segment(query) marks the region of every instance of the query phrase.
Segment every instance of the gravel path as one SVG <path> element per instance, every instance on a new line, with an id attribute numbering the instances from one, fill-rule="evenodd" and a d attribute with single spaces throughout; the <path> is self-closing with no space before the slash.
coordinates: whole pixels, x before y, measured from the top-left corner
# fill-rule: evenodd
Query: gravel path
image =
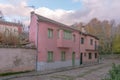
<path id="1" fill-rule="evenodd" d="M 108 72 L 112 65 L 112 63 L 117 63 L 118 64 L 119 63 L 120 65 L 120 61 L 118 60 L 104 60 L 104 63 L 97 65 L 87 67 L 74 69 L 72 70 L 60 72 L 50 74 L 46 75 L 39 75 L 35 76 L 23 77 L 11 79 L 8 80 L 100 80 L 105 77 L 105 76 Z"/>

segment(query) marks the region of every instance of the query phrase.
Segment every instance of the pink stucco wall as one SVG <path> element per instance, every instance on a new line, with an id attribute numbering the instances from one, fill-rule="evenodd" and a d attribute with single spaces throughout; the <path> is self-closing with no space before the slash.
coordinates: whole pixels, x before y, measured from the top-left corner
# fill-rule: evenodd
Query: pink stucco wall
<path id="1" fill-rule="evenodd" d="M 46 61 L 47 59 L 46 60 L 47 56 L 47 51 L 54 51 L 54 52 L 56 55 L 54 60 L 56 60 L 54 61 L 60 60 L 61 52 L 62 51 L 66 51 L 67 55 L 66 59 L 71 59 L 71 55 L 73 51 L 78 53 L 76 53 L 76 57 L 76 58 L 80 58 L 79 57 L 77 54 L 79 54 L 79 48 L 78 50 L 79 44 L 79 36 L 80 35 L 76 36 L 76 40 L 75 42 L 72 40 L 64 40 L 62 35 L 62 37 L 58 39 L 57 33 L 59 32 L 57 32 L 58 30 L 60 28 L 55 26 L 59 26 L 54 24 L 44 22 L 40 22 L 39 25 L 39 37 L 38 39 L 39 43 L 38 41 L 39 48 L 38 46 L 39 53 L 40 57 L 39 55 L 39 60 L 42 61 Z M 53 38 L 48 38 L 48 31 L 49 27 L 51 29 L 53 29 Z M 74 32 L 74 34 L 77 34 L 77 32 Z M 60 44 L 61 46 L 63 47 L 59 48 Z"/>
<path id="2" fill-rule="evenodd" d="M 53 57 L 55 62 L 56 61 L 60 61 L 61 59 L 61 51 L 65 51 L 66 53 L 66 60 L 72 60 L 72 53 L 75 52 L 75 59 L 80 60 L 80 53 L 84 53 L 83 54 L 82 58 L 83 62 L 92 62 L 97 61 L 97 58 L 93 57 L 96 56 L 93 54 L 98 53 L 96 49 L 95 51 L 95 40 L 96 42 L 98 47 L 98 39 L 97 39 L 93 36 L 87 35 L 86 33 L 84 34 L 80 34 L 81 32 L 77 30 L 75 30 L 66 26 L 65 27 L 59 24 L 55 23 L 54 23 L 50 21 L 45 18 L 46 19 L 42 18 L 41 17 L 41 21 L 40 18 L 38 22 L 37 18 L 38 20 L 38 15 L 37 15 L 33 13 L 32 15 L 31 13 L 31 20 L 29 34 L 29 40 L 34 43 L 35 43 L 36 47 L 38 44 L 38 62 L 47 62 L 47 58 L 48 54 L 47 56 L 48 51 L 53 51 L 55 55 Z M 63 39 L 63 32 L 64 30 L 68 30 L 72 32 L 72 36 L 75 35 L 75 41 L 73 40 L 73 36 L 71 40 L 67 40 Z M 52 29 L 53 31 L 53 38 L 48 38 L 48 29 Z M 91 53 L 92 53 L 92 59 L 88 59 L 88 54 Z M 81 44 L 80 41 L 81 41 L 81 37 L 85 38 L 84 39 L 84 44 Z M 93 41 L 93 45 L 90 45 L 90 39 L 94 40 Z M 58 39 L 58 37 L 58 30 L 60 30 L 60 34 Z M 38 38 L 37 35 L 37 30 L 38 32 Z"/>
<path id="3" fill-rule="evenodd" d="M 37 40 L 37 17 L 35 15 L 31 14 L 31 18 L 32 18 L 30 22 L 29 34 L 29 38 L 30 42 L 34 43 L 36 45 L 38 44 L 34 42 L 38 41 Z"/>

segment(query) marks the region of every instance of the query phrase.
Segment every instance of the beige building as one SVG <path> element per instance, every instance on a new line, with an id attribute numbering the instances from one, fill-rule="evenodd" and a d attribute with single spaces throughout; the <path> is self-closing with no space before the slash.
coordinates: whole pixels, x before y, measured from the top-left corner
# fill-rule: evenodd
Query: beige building
<path id="1" fill-rule="evenodd" d="M 19 35 L 22 31 L 22 24 L 18 23 L 9 22 L 2 20 L 0 20 L 0 41 L 4 40 L 2 39 L 4 38 L 13 36 L 11 37 L 18 37 Z"/>

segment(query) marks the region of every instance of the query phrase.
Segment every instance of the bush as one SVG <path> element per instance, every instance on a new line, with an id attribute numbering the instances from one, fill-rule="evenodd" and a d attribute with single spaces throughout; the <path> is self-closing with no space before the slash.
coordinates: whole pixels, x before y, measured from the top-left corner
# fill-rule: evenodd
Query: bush
<path id="1" fill-rule="evenodd" d="M 109 71 L 109 77 L 102 80 L 120 80 L 120 65 L 117 66 L 113 63 L 112 69 Z"/>

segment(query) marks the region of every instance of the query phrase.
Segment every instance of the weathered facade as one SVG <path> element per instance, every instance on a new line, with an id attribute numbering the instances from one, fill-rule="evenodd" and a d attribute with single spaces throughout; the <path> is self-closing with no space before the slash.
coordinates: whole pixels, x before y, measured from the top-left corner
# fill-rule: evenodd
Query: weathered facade
<path id="1" fill-rule="evenodd" d="M 31 19 L 29 33 L 29 38 L 30 42 L 34 43 L 36 46 L 38 50 L 37 52 L 38 57 L 37 58 L 37 70 L 40 71 L 55 69 L 64 67 L 73 66 L 78 66 L 83 64 L 94 63 L 98 61 L 98 55 L 97 47 L 99 43 L 98 42 L 98 38 L 89 34 L 81 32 L 61 23 L 55 21 L 44 17 L 37 14 L 33 12 L 31 12 Z"/>
<path id="2" fill-rule="evenodd" d="M 35 70 L 36 62 L 36 50 L 34 49 L 29 49 L 15 48 L 0 48 L 0 73 L 14 72 L 25 71 L 30 71 Z"/>

